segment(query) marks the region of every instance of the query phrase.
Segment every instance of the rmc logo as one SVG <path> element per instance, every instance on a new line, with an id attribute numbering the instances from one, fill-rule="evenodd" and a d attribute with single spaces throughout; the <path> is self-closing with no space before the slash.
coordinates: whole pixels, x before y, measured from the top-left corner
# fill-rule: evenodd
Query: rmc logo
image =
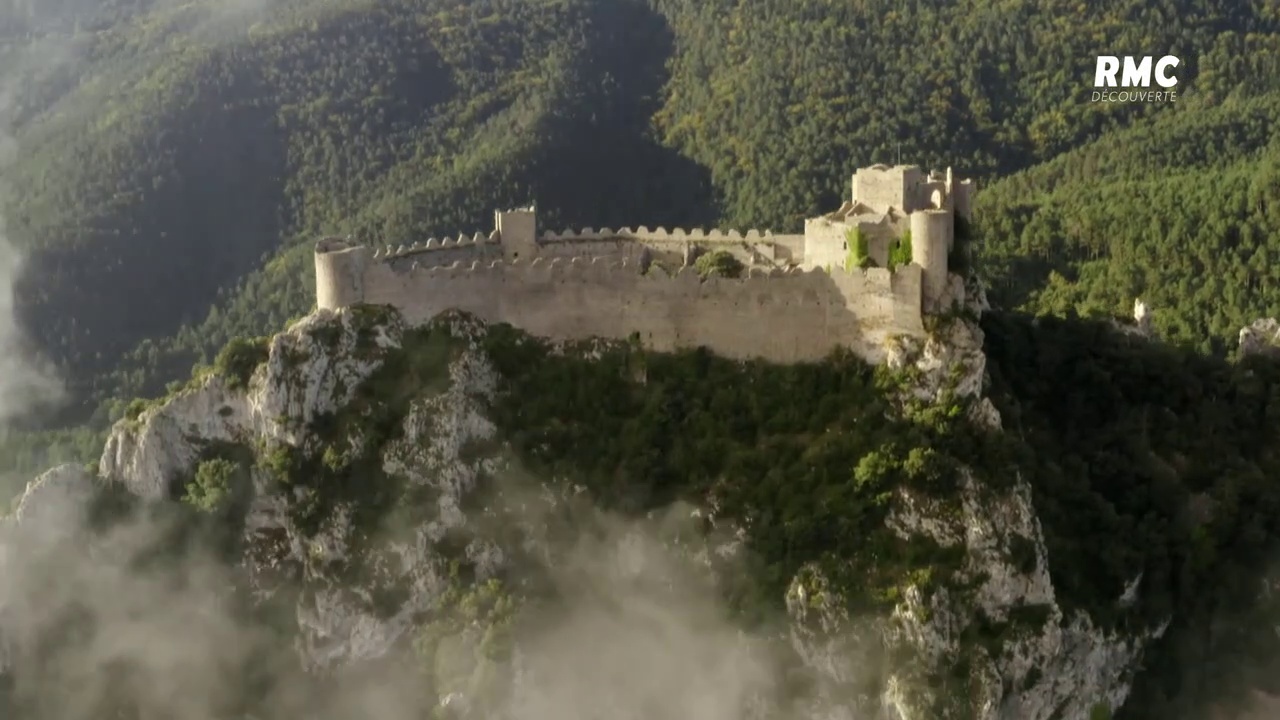
<path id="1" fill-rule="evenodd" d="M 1165 56 L 1158 59 L 1150 56 L 1136 58 L 1129 56 L 1097 56 L 1094 88 L 1151 88 L 1153 76 L 1157 85 L 1166 90 L 1109 91 L 1096 89 L 1092 94 L 1092 102 L 1176 101 L 1176 86 L 1179 80 L 1171 74 L 1172 70 L 1180 65 L 1180 59 L 1173 56 Z M 1121 76 L 1117 84 L 1117 74 Z"/>

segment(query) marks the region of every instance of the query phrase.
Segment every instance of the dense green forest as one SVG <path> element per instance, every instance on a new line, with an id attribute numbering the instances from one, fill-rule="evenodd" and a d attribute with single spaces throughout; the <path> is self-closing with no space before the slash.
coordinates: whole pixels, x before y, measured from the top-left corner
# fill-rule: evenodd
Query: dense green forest
<path id="1" fill-rule="evenodd" d="M 1156 328 L 1169 340 L 1218 354 L 1232 350 L 1236 332 L 1258 317 L 1280 315 L 1280 199 L 1280 136 L 1273 121 L 1280 109 L 1280 93 L 1254 97 L 1233 97 L 1214 107 L 1169 112 L 1151 124 L 1118 134 L 996 183 L 978 201 L 984 257 L 997 299 L 1006 306 L 1053 314 L 1120 314 L 1128 312 L 1136 296 L 1153 305 Z"/>
<path id="2" fill-rule="evenodd" d="M 61 420 L 105 422 L 131 396 L 154 393 L 235 336 L 267 332 L 307 309 L 311 294 L 307 242 L 324 233 L 352 233 L 380 242 L 487 229 L 492 207 L 537 200 L 547 226 L 648 224 L 794 228 L 802 218 L 836 203 L 856 165 L 901 158 L 931 166 L 950 165 L 983 181 L 1021 170 L 1062 173 L 1040 164 L 1103 136 L 1124 147 L 1178 130 L 1176 119 L 1219 107 L 1220 122 L 1202 118 L 1203 130 L 1246 155 L 1268 145 L 1264 130 L 1236 133 L 1231 103 L 1272 91 L 1278 18 L 1273 4 L 1196 0 L 1152 2 L 888 3 L 541 0 L 283 0 L 271 3 L 66 2 L 46 6 L 11 0 L 0 6 L 7 71 L 0 114 L 18 142 L 0 193 L 9 239 L 31 255 L 20 294 L 22 319 L 72 384 L 77 402 Z M 1183 100 L 1175 107 L 1087 103 L 1092 59 L 1101 49 L 1182 56 Z M 1030 201 L 1002 183 L 992 188 L 990 245 L 998 261 L 1017 243 L 1041 242 L 1024 228 Z M 1266 307 L 1248 296 L 1211 320 L 1169 309 L 1161 327 L 1189 334 L 1210 330 L 1220 345 L 1236 319 Z M 1048 308 L 1073 303 L 1058 276 L 1021 272 L 1010 283 Z M 1161 161 L 1111 148 L 1107 176 L 1183 162 L 1173 150 Z M 1136 220 L 1106 233 L 1117 244 L 1135 244 L 1144 227 Z M 1069 248 L 1058 275 L 1096 277 Z M 1187 231 L 1217 237 L 1218 227 L 1192 212 Z M 1116 294 L 1136 285 L 1097 281 Z M 1230 203 L 1216 210 L 1245 223 Z"/>

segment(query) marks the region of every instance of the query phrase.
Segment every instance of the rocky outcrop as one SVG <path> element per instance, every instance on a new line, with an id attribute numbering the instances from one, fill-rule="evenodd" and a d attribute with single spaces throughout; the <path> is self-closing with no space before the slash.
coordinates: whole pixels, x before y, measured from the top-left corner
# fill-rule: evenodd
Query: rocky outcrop
<path id="1" fill-rule="evenodd" d="M 898 489 L 888 529 L 902 538 L 927 538 L 941 547 L 959 550 L 959 580 L 940 585 L 927 574 L 902 578 L 894 610 L 882 617 L 852 616 L 843 597 L 817 566 L 806 566 L 792 579 L 786 601 L 790 623 L 780 634 L 817 682 L 804 717 L 854 720 L 876 711 L 901 720 L 932 720 L 949 693 L 982 720 L 1085 718 L 1098 703 L 1116 708 L 1128 692 L 1127 675 L 1151 636 L 1125 637 L 1097 629 L 1085 614 L 1065 612 L 1055 597 L 1045 545 L 1026 482 L 1019 477 L 995 490 L 967 472 L 958 496 L 942 503 Z M 318 499 L 304 487 L 282 488 L 260 464 L 252 469 L 253 492 L 244 528 L 251 549 L 244 562 L 254 590 L 263 599 L 273 596 L 289 579 L 307 587 L 295 603 L 300 649 L 309 668 L 328 669 L 386 656 L 425 614 L 438 610 L 453 583 L 458 559 L 464 559 L 478 585 L 512 564 L 514 555 L 539 556 L 537 521 L 518 529 L 524 545 L 499 544 L 492 535 L 473 531 L 481 522 L 503 524 L 493 508 L 474 507 L 468 501 L 480 478 L 500 470 L 508 461 L 485 410 L 500 381 L 479 341 L 487 328 L 460 316 L 445 318 L 458 345 L 445 355 L 448 370 L 441 382 L 414 388 L 391 441 L 378 446 L 377 464 L 402 497 L 429 498 L 391 528 L 361 526 L 359 503 L 349 498 L 333 501 L 317 527 L 300 528 L 296 510 Z M 251 449 L 260 456 L 284 447 L 315 458 L 359 454 L 368 441 L 357 424 L 337 443 L 323 442 L 316 428 L 349 411 L 361 384 L 375 376 L 409 336 L 396 315 L 371 322 L 357 310 L 321 310 L 272 339 L 267 358 L 243 387 L 215 374 L 116 426 L 103 452 L 98 474 L 137 496 L 152 499 L 172 497 L 176 482 L 191 476 L 206 449 L 219 442 Z M 979 421 L 998 429 L 1000 416 L 982 395 L 985 372 L 981 329 L 959 316 L 939 325 L 925 343 L 895 349 L 890 364 L 914 377 L 911 399 L 926 402 L 968 397 Z M 61 497 L 75 497 L 96 481 L 77 468 L 57 468 L 32 484 L 10 524 L 26 525 Z M 748 530 L 721 527 L 729 541 L 699 551 L 708 558 L 740 556 Z M 937 679 L 965 664 L 964 691 L 939 685 Z M 463 688 L 441 693 L 451 712 L 472 702 Z M 367 571 L 357 586 L 341 582 L 338 575 L 356 565 Z M 980 621 L 1000 631 L 975 642 L 973 628 Z M 531 493 L 550 506 L 569 502 L 533 488 Z"/>
<path id="2" fill-rule="evenodd" d="M 961 656 L 976 687 L 970 695 L 974 717 L 988 719 L 1012 717 L 1029 720 L 1089 717 L 1095 706 L 1118 708 L 1127 696 L 1132 672 L 1148 642 L 1162 635 L 1167 624 L 1146 634 L 1128 635 L 1100 630 L 1084 612 L 1066 613 L 1056 599 L 1041 527 L 1032 505 L 1030 486 L 1020 477 L 1008 491 L 994 491 L 966 474 L 956 505 L 927 501 L 900 490 L 898 509 L 890 518 L 890 527 L 902 537 L 926 536 L 946 547 L 964 548 L 963 570 L 945 587 L 928 594 L 909 586 L 890 623 L 890 637 L 911 647 L 924 674 L 943 672 Z M 901 720 L 929 717 L 929 709 L 937 700 L 931 692 L 905 692 L 907 688 L 931 687 L 926 683 L 896 683 L 891 704 Z M 977 621 L 997 635 L 977 644 L 964 640 Z"/>
<path id="3" fill-rule="evenodd" d="M 1239 353 L 1241 357 L 1257 355 L 1273 358 L 1280 358 L 1280 321 L 1274 318 L 1258 319 L 1250 325 L 1242 329 L 1239 334 Z"/>
<path id="4" fill-rule="evenodd" d="M 254 372 L 247 392 L 231 389 L 228 378 L 209 373 L 200 384 L 180 392 L 132 420 L 118 424 L 107 441 L 99 466 L 99 476 L 122 484 L 139 497 L 156 499 L 168 496 L 172 482 L 190 469 L 202 446 L 214 442 L 263 441 L 303 446 L 307 443 L 306 428 L 313 420 L 346 404 L 360 384 L 379 367 L 385 350 L 398 347 L 404 329 L 395 316 L 369 328 L 368 335 L 357 325 L 357 313 L 320 310 L 272 339 L 267 361 Z"/>
<path id="5" fill-rule="evenodd" d="M 435 512 L 415 519 L 416 523 L 376 545 L 361 544 L 361 558 L 353 558 L 353 548 L 375 529 L 358 526 L 356 503 L 334 502 L 319 528 L 303 530 L 290 515 L 294 505 L 317 500 L 298 487 L 292 494 L 275 484 L 261 466 L 253 469 L 254 496 L 246 516 L 246 535 L 258 556 L 245 567 L 260 598 L 272 597 L 284 581 L 301 579 L 306 587 L 296 610 L 305 665 L 320 669 L 381 657 L 410 630 L 414 618 L 432 606 L 447 584 L 450 564 L 433 548 L 449 531 L 466 523 L 460 504 L 487 458 L 463 459 L 467 444 L 490 437 L 495 430 L 481 413 L 481 402 L 494 388 L 496 377 L 474 345 L 448 365 L 449 381 L 438 394 L 427 392 L 411 401 L 399 438 L 382 449 L 382 470 L 406 483 L 403 494 L 424 490 L 437 498 Z M 388 352 L 400 348 L 405 333 L 397 315 L 389 314 L 372 324 L 356 310 L 319 310 L 272 339 L 267 360 L 253 374 L 246 389 L 232 389 L 228 379 L 214 375 L 116 427 L 106 445 L 98 470 L 104 479 L 122 484 L 139 497 L 154 499 L 171 495 L 174 482 L 190 476 L 204 448 L 226 442 L 268 454 L 274 448 L 291 448 L 315 456 L 329 449 L 313 431 L 316 421 L 342 411 L 362 383 L 380 369 Z M 499 550 L 478 543 L 465 549 L 476 561 L 480 580 L 504 559 Z M 336 569 L 357 562 L 372 569 L 363 586 L 352 587 L 335 581 Z M 403 599 L 389 612 L 372 597 L 384 585 L 404 589 Z M 367 440 L 354 433 L 342 440 L 352 449 L 359 449 Z M 452 330 L 463 337 L 473 329 L 461 320 Z"/>

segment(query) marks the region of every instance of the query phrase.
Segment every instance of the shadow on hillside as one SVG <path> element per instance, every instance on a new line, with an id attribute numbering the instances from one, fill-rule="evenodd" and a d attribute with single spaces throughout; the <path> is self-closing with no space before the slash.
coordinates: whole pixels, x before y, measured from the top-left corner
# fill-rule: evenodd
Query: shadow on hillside
<path id="1" fill-rule="evenodd" d="M 1115 329 L 1113 322 L 988 313 L 982 321 L 993 399 L 1001 412 L 1005 431 L 1021 440 L 1022 464 L 1043 529 L 1055 594 L 1066 610 L 1083 609 L 1100 625 L 1131 634 L 1173 618 L 1167 634 L 1149 647 L 1129 701 L 1117 718 L 1143 719 L 1204 718 L 1206 706 L 1237 699 L 1258 679 L 1257 666 L 1280 657 L 1280 642 L 1274 634 L 1251 632 L 1258 624 L 1260 585 L 1280 538 L 1280 455 L 1273 450 L 1280 431 L 1280 362 L 1255 356 L 1234 363 Z M 1119 600 L 1136 578 L 1141 578 L 1134 603 L 1127 606 Z"/>
<path id="2" fill-rule="evenodd" d="M 529 181 L 539 203 L 540 223 L 544 229 L 592 227 L 712 227 L 719 216 L 708 170 L 657 141 L 651 119 L 660 108 L 669 74 L 666 65 L 674 50 L 674 36 L 665 19 L 640 0 L 595 3 L 590 11 L 593 32 L 578 70 L 579 100 L 549 122 L 550 142 L 540 145 L 531 161 Z"/>
<path id="3" fill-rule="evenodd" d="M 200 319 L 221 288 L 229 286 L 278 245 L 283 231 L 281 212 L 286 149 L 271 108 L 245 103 L 231 107 L 227 94 L 203 92 L 189 111 L 165 120 L 167 131 L 147 140 L 115 180 L 120 192 L 93 228 L 60 228 L 48 244 L 33 251 L 17 291 L 19 318 L 72 381 L 75 396 L 92 387 L 95 376 L 108 371 L 119 354 L 132 349 L 141 339 L 169 334 L 184 323 Z M 226 93 L 254 92 L 237 83 Z"/>
<path id="4" fill-rule="evenodd" d="M 373 12 L 358 23 L 342 16 L 280 41 L 219 50 L 192 67 L 181 67 L 158 100 L 139 90 L 120 101 L 129 123 L 145 122 L 147 130 L 81 132 L 81 126 L 92 126 L 94 116 L 66 121 L 55 140 L 81 144 L 73 148 L 88 158 L 83 166 L 55 179 L 79 204 L 65 209 L 63 223 L 33 223 L 24 244 L 35 247 L 19 293 L 21 322 L 63 369 L 76 399 L 115 389 L 108 377 L 123 353 L 136 350 L 153 385 L 188 373 L 191 357 L 178 368 L 168 367 L 149 342 L 205 320 L 211 306 L 280 247 L 284 235 L 300 221 L 299 187 L 307 184 L 318 198 L 338 197 L 324 210 L 339 206 L 359 189 L 353 159 L 373 154 L 366 148 L 323 147 L 351 119 L 353 94 L 367 92 L 369 66 L 388 57 L 401 61 L 396 73 L 380 77 L 383 101 L 365 122 L 362 133 L 385 135 L 427 112 L 456 91 L 435 49 L 398 30 L 394 19 Z M 316 155 L 335 167 L 332 179 L 301 174 Z M 305 132 L 322 138 L 306 137 L 308 157 L 296 155 Z M 392 39 L 382 42 L 348 42 L 349 36 Z M 316 77 L 312 86 L 293 87 L 310 73 Z M 311 106 L 289 105 L 298 97 L 316 100 Z M 93 217 L 92 227 L 84 228 L 83 217 Z"/>

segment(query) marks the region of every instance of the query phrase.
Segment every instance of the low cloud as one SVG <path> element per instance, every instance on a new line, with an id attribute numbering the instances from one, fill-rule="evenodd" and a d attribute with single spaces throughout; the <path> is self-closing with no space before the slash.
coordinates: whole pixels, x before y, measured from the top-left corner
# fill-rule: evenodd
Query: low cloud
<path id="1" fill-rule="evenodd" d="M 7 237 L 3 209 L 0 205 L 0 427 L 31 410 L 62 401 L 64 388 L 54 369 L 37 358 L 32 345 L 20 325 L 17 313 L 17 287 L 23 268 L 23 257 Z M 11 86 L 0 76 L 0 201 L 7 196 L 7 172 L 17 151 L 17 144 L 6 128 L 6 119 L 12 96 Z"/>
<path id="2" fill-rule="evenodd" d="M 560 565 L 549 569 L 561 602 L 520 644 L 524 681 L 518 685 L 511 706 L 521 720 L 583 720 L 606 717 L 618 720 L 656 720 L 668 718 L 697 718 L 701 720 L 738 720 L 754 716 L 774 701 L 778 688 L 772 643 L 739 629 L 729 619 L 707 567 L 677 549 L 672 539 L 687 527 L 688 509 L 678 508 L 656 520 L 637 522 L 599 514 Z"/>
<path id="3" fill-rule="evenodd" d="M 0 704 L 14 720 L 98 720 L 103 717 L 234 720 L 420 720 L 438 709 L 440 696 L 453 717 L 522 720 L 670 720 L 742 720 L 778 711 L 784 676 L 780 640 L 746 633 L 729 618 L 712 572 L 684 506 L 647 521 L 624 519 L 594 510 L 550 531 L 559 537 L 536 572 L 515 568 L 526 580 L 505 583 L 514 596 L 538 587 L 508 627 L 482 618 L 448 626 L 431 659 L 403 653 L 324 677 L 305 674 L 295 654 L 294 635 L 255 615 L 242 600 L 243 575 L 203 544 L 177 551 L 184 527 L 170 511 L 137 513 L 105 532 L 89 532 L 89 507 L 103 508 L 102 490 L 71 467 L 29 491 L 15 524 L 0 524 L 0 666 L 11 674 L 9 698 L 0 686 Z M 505 626 L 516 652 L 491 655 L 485 644 L 501 640 Z"/>

